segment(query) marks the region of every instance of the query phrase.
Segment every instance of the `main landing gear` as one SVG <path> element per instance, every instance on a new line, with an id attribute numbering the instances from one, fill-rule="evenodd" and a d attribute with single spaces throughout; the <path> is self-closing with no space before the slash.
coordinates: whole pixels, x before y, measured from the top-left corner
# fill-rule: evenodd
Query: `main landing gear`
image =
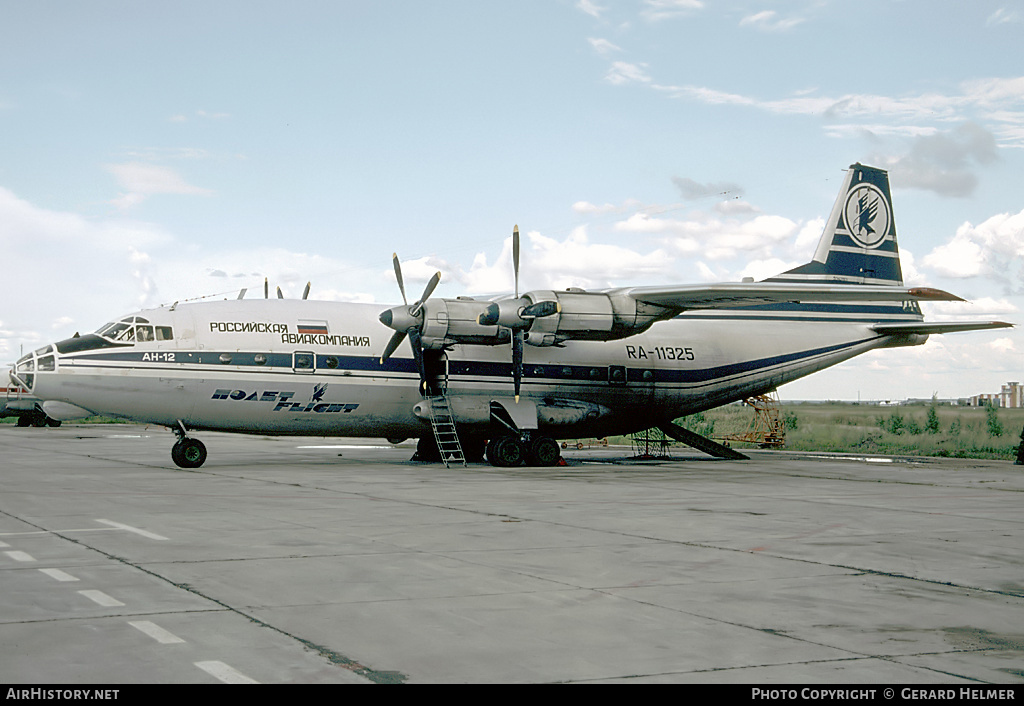
<path id="1" fill-rule="evenodd" d="M 496 437 L 487 444 L 486 453 L 487 460 L 494 466 L 501 467 L 515 467 L 524 463 L 529 466 L 553 466 L 557 464 L 560 458 L 560 448 L 556 441 L 549 437 L 540 436 L 532 437 L 524 437 L 509 434 Z"/>
<path id="2" fill-rule="evenodd" d="M 171 428 L 177 437 L 177 441 L 171 449 L 171 458 L 178 467 L 191 469 L 201 467 L 207 458 L 207 451 L 205 446 L 200 440 L 188 437 L 183 424 L 179 421 L 177 426 Z"/>
<path id="3" fill-rule="evenodd" d="M 461 440 L 466 460 L 470 462 L 488 462 L 495 467 L 538 466 L 556 466 L 561 458 L 561 450 L 557 442 L 551 437 L 523 435 L 518 433 L 498 435 L 487 442 L 482 436 L 468 435 Z M 423 462 L 441 462 L 440 453 L 433 435 L 425 435 L 419 439 L 413 460 Z"/>

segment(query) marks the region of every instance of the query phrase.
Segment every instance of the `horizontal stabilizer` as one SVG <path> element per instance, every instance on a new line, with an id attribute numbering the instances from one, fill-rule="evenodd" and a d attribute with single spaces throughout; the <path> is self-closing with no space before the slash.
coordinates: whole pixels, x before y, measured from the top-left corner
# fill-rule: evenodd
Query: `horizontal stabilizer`
<path id="1" fill-rule="evenodd" d="M 634 299 L 652 304 L 684 310 L 699 309 L 727 308 L 772 303 L 797 302 L 856 302 L 879 301 L 964 301 L 953 294 L 933 288 L 874 285 L 830 284 L 773 282 L 758 282 L 754 283 L 726 283 L 707 285 L 689 285 L 629 288 L 624 291 Z"/>
<path id="2" fill-rule="evenodd" d="M 994 321 L 986 322 L 931 322 L 881 323 L 875 324 L 871 328 L 878 333 L 894 335 L 899 334 L 919 334 L 924 335 L 1014 327 L 1010 323 Z"/>

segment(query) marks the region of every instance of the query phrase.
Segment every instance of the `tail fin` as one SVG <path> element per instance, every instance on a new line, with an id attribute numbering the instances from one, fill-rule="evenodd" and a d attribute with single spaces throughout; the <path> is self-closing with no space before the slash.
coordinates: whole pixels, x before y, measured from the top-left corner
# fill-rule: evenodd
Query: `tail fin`
<path id="1" fill-rule="evenodd" d="M 886 171 L 857 163 L 850 167 L 811 262 L 771 278 L 768 281 L 829 281 L 884 285 L 901 285 L 903 280 L 899 257 L 888 176 Z"/>

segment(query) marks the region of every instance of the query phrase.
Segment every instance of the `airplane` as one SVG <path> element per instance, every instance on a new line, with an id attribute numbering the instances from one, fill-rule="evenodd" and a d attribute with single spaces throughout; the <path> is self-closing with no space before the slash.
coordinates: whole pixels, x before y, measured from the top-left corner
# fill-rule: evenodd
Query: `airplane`
<path id="1" fill-rule="evenodd" d="M 925 323 L 919 301 L 964 301 L 939 289 L 903 286 L 887 171 L 858 164 L 850 165 L 812 260 L 760 282 L 529 291 L 519 294 L 519 227 L 513 231 L 514 293 L 494 297 L 431 298 L 441 274 L 435 274 L 416 301 L 409 303 L 397 254 L 393 263 L 403 303 L 381 311 L 381 305 L 274 298 L 265 284 L 264 298 L 186 302 L 141 311 L 116 319 L 95 331 L 45 346 L 17 360 L 10 379 L 41 399 L 46 414 L 60 421 L 97 414 L 169 427 L 177 437 L 170 456 L 180 468 L 197 468 L 207 460 L 206 446 L 193 434 L 210 430 L 268 435 L 302 435 L 418 439 L 415 459 L 445 462 L 485 461 L 500 467 L 553 465 L 561 459 L 558 440 L 628 434 L 653 427 L 715 456 L 745 457 L 674 423 L 674 419 L 778 389 L 784 384 L 872 350 L 923 344 L 931 334 L 1010 327 L 1002 321 Z"/>

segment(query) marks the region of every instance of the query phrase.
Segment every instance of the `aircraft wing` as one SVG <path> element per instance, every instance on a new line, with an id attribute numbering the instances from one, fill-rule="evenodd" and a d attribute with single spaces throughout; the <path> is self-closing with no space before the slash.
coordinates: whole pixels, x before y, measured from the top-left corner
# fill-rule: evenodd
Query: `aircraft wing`
<path id="1" fill-rule="evenodd" d="M 620 290 L 636 300 L 653 304 L 682 310 L 724 308 L 771 303 L 798 302 L 854 302 L 877 301 L 964 301 L 959 297 L 944 291 L 932 288 L 871 285 L 801 284 L 777 282 L 703 284 L 689 285 L 642 287 L 634 287 Z"/>
<path id="2" fill-rule="evenodd" d="M 934 322 L 882 323 L 874 324 L 871 328 L 878 333 L 889 334 L 938 334 L 968 331 L 1013 327 L 1013 324 L 999 321 L 990 321 L 986 322 Z"/>

